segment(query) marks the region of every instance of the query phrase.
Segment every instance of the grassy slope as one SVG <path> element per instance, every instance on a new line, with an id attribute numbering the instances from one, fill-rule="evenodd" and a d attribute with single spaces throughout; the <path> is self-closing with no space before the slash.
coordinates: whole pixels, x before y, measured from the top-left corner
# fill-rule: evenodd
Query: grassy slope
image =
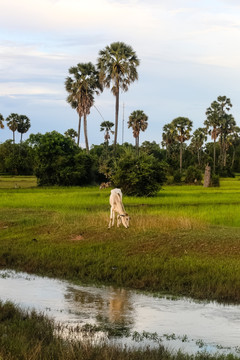
<path id="1" fill-rule="evenodd" d="M 7 189 L 0 189 L 0 266 L 19 269 L 36 273 L 89 282 L 111 283 L 116 285 L 181 295 L 182 294 L 200 298 L 217 299 L 221 301 L 240 301 L 240 263 L 239 259 L 240 247 L 240 207 L 239 203 L 240 183 L 238 179 L 221 181 L 221 188 L 204 189 L 200 186 L 167 186 L 153 199 L 124 197 L 124 204 L 132 219 L 130 229 L 118 228 L 107 229 L 109 217 L 109 189 L 101 191 L 97 188 L 27 188 L 27 183 L 33 184 L 33 179 L 30 178 L 23 182 L 21 188 Z"/>

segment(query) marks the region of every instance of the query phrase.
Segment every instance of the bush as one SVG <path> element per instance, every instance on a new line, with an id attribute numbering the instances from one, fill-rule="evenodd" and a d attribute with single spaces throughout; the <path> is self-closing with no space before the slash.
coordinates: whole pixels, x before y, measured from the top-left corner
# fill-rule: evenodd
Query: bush
<path id="1" fill-rule="evenodd" d="M 78 147 L 71 138 L 66 137 L 54 131 L 53 132 L 42 135 L 36 147 L 36 164 L 35 173 L 38 179 L 39 185 L 60 185 L 64 186 L 83 185 L 89 184 L 94 181 L 93 166 L 94 162 L 93 158 Z"/>
<path id="2" fill-rule="evenodd" d="M 220 179 L 219 175 L 215 174 L 213 174 L 211 178 L 211 186 L 215 187 L 219 187 L 220 185 Z"/>
<path id="3" fill-rule="evenodd" d="M 123 192 L 128 195 L 143 196 L 153 196 L 160 190 L 161 186 L 166 179 L 165 174 L 165 165 L 161 162 L 160 162 L 151 155 L 143 154 L 137 156 L 135 152 L 130 150 L 126 150 L 114 164 L 111 177 L 111 180 L 114 186 L 121 188 Z"/>
<path id="4" fill-rule="evenodd" d="M 13 175 L 32 175 L 33 171 L 34 155 L 31 147 L 25 142 L 18 144 L 12 143 L 12 140 L 8 140 L 0 145 L 0 172 L 3 173 Z"/>
<path id="5" fill-rule="evenodd" d="M 182 174 L 181 174 L 180 170 L 177 170 L 173 175 L 173 182 L 178 184 L 181 183 Z"/>
<path id="6" fill-rule="evenodd" d="M 224 168 L 220 169 L 219 173 L 221 177 L 230 177 L 234 178 L 235 176 L 235 175 L 232 171 L 230 167 L 222 167 Z"/>
<path id="7" fill-rule="evenodd" d="M 200 184 L 202 179 L 202 174 L 201 170 L 197 168 L 194 166 L 189 166 L 186 172 L 185 182 L 188 183 L 195 183 Z"/>

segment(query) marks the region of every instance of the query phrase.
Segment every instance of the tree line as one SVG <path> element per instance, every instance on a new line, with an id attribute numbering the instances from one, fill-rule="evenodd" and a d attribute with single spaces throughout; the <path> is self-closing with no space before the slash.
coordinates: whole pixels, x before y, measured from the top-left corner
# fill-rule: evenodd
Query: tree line
<path id="1" fill-rule="evenodd" d="M 148 117 L 143 110 L 136 110 L 131 113 L 128 120 L 128 128 L 132 129 L 135 145 L 127 143 L 119 145 L 117 141 L 118 127 L 119 100 L 120 90 L 127 91 L 131 83 L 138 79 L 137 67 L 141 63 L 132 47 L 121 42 L 114 42 L 100 51 L 96 65 L 89 62 L 70 67 L 69 74 L 65 81 L 65 88 L 68 94 L 67 101 L 78 114 L 78 130 L 69 129 L 62 135 L 55 131 L 44 134 L 31 134 L 26 142 L 22 142 L 22 135 L 30 129 L 30 120 L 24 115 L 12 114 L 6 119 L 7 125 L 13 133 L 13 138 L 0 145 L 0 172 L 11 174 L 33 174 L 37 176 L 39 185 L 80 185 L 110 181 L 116 186 L 124 188 L 125 193 L 132 194 L 133 189 L 139 194 L 151 195 L 155 193 L 167 178 L 175 182 L 182 181 L 200 183 L 206 163 L 212 167 L 214 176 L 233 176 L 234 172 L 240 171 L 240 130 L 230 111 L 232 107 L 231 100 L 225 96 L 220 96 L 207 107 L 204 124 L 192 133 L 193 122 L 186 117 L 179 116 L 163 126 L 161 147 L 155 142 L 144 141 L 140 146 L 140 132 L 146 130 L 148 126 Z M 105 88 L 110 88 L 115 98 L 115 123 L 108 121 L 103 121 L 100 125 L 100 131 L 104 133 L 102 144 L 89 147 L 87 125 L 87 118 L 94 103 L 94 97 L 102 92 Z M 79 147 L 82 118 L 85 143 L 85 150 Z M 21 135 L 20 145 L 15 143 L 15 134 L 17 130 Z M 4 127 L 4 118 L 0 114 L 0 128 Z M 110 142 L 111 136 L 115 137 L 111 146 Z M 212 141 L 207 142 L 209 135 Z"/>
<path id="2" fill-rule="evenodd" d="M 0 129 L 3 129 L 4 127 L 4 123 L 6 120 L 6 123 L 8 127 L 12 132 L 13 136 L 13 143 L 15 143 L 15 134 L 16 130 L 19 134 L 20 132 L 20 142 L 22 142 L 23 136 L 23 134 L 27 133 L 31 126 L 30 119 L 25 115 L 20 115 L 16 113 L 11 113 L 5 120 L 3 116 L 4 115 L 0 114 Z"/>

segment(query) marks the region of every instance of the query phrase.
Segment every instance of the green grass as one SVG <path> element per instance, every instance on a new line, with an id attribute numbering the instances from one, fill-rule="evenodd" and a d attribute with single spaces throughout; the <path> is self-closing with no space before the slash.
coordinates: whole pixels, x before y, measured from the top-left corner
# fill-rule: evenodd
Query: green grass
<path id="1" fill-rule="evenodd" d="M 240 263 L 239 259 L 240 249 L 240 182 L 238 178 L 221 180 L 221 188 L 204 188 L 200 186 L 165 186 L 155 198 L 145 198 L 123 197 L 124 205 L 131 218 L 130 228 L 107 228 L 109 220 L 109 189 L 100 190 L 96 187 L 81 188 L 77 187 L 63 188 L 59 187 L 45 188 L 31 187 L 35 180 L 31 178 L 22 179 L 24 185 L 20 188 L 8 187 L 1 176 L 0 179 L 5 187 L 0 189 L 0 267 L 5 268 L 12 268 L 35 273 L 59 277 L 81 282 L 112 284 L 144 290 L 191 296 L 203 299 L 215 299 L 222 301 L 240 302 Z M 18 183 L 22 182 L 20 177 Z"/>
<path id="2" fill-rule="evenodd" d="M 14 189 L 23 188 L 36 187 L 37 185 L 37 181 L 36 177 L 32 176 L 0 176 L 0 188 L 7 188 L 5 189 L 14 188 Z"/>

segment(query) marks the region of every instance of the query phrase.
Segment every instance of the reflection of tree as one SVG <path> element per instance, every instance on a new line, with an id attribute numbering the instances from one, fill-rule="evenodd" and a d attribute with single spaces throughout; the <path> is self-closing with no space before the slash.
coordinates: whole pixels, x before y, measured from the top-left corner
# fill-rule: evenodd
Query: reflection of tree
<path id="1" fill-rule="evenodd" d="M 133 310 L 133 305 L 131 302 L 131 293 L 124 289 L 105 288 L 95 289 L 91 288 L 88 292 L 88 288 L 79 289 L 72 287 L 68 287 L 65 296 L 69 312 L 78 315 L 79 321 L 83 321 L 88 318 L 91 322 L 95 322 L 102 326 L 111 325 L 109 326 L 120 325 L 126 327 L 132 326 L 134 317 Z"/>

